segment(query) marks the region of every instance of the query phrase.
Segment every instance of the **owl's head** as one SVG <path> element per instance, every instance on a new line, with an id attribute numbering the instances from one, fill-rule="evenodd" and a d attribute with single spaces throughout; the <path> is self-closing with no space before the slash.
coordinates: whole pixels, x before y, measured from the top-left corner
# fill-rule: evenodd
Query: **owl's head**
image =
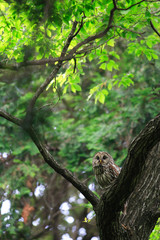
<path id="1" fill-rule="evenodd" d="M 113 159 L 111 155 L 106 152 L 100 151 L 102 152 L 98 152 L 94 155 L 93 160 L 93 167 L 97 167 L 101 165 L 101 166 L 105 166 L 109 163 L 113 162 Z"/>

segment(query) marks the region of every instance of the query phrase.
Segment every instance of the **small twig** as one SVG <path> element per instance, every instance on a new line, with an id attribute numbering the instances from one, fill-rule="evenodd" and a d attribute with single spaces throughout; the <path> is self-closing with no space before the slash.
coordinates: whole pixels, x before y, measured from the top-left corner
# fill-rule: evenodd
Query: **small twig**
<path id="1" fill-rule="evenodd" d="M 74 62 L 74 68 L 73 73 L 75 73 L 76 67 L 76 58 L 75 57 L 73 58 Z"/>
<path id="2" fill-rule="evenodd" d="M 141 1 L 136 3 L 132 5 L 127 8 L 118 8 L 118 7 L 115 9 L 120 10 L 124 10 L 124 11 L 128 10 L 133 7 L 145 1 L 146 0 L 141 0 Z"/>
<path id="3" fill-rule="evenodd" d="M 74 33 L 76 29 L 76 27 L 78 23 L 77 21 L 74 21 L 73 24 L 71 31 L 68 37 L 64 47 L 63 48 L 61 53 L 61 57 L 64 57 L 72 40 L 74 36 Z"/>
<path id="4" fill-rule="evenodd" d="M 140 35 L 146 33 L 144 32 L 138 32 L 130 29 L 124 28 L 120 26 L 114 26 L 115 28 L 119 28 L 125 31 L 129 31 Z"/>
<path id="5" fill-rule="evenodd" d="M 150 22 L 151 28 L 153 29 L 156 34 L 160 37 L 160 33 L 158 31 L 154 26 L 151 20 Z"/>
<path id="6" fill-rule="evenodd" d="M 42 106 L 36 109 L 37 111 L 38 109 L 38 111 L 48 107 L 53 106 L 54 109 L 55 105 L 57 105 L 57 103 L 53 105 L 53 103 L 49 103 L 47 104 Z"/>
<path id="7" fill-rule="evenodd" d="M 73 36 L 73 38 L 78 34 L 83 26 L 83 18 L 84 18 L 83 16 L 79 27 L 79 28 Z"/>
<path id="8" fill-rule="evenodd" d="M 33 117 L 33 109 L 36 102 L 40 95 L 41 95 L 48 85 L 57 74 L 62 65 L 62 63 L 60 60 L 57 65 L 56 65 L 54 69 L 51 73 L 47 78 L 45 82 L 41 84 L 41 85 L 37 90 L 30 102 L 27 108 L 26 116 L 25 116 L 24 120 L 24 124 L 26 127 L 27 128 L 29 127 L 32 121 Z"/>

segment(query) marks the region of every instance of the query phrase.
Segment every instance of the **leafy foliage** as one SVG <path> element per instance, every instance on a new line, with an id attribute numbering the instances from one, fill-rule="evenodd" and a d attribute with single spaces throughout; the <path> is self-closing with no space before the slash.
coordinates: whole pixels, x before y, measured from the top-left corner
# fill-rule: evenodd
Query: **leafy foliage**
<path id="1" fill-rule="evenodd" d="M 158 113 L 160 108 L 159 97 L 160 93 L 159 78 L 160 71 L 159 48 L 160 39 L 150 26 L 150 20 L 159 32 L 159 21 L 158 11 L 160 7 L 159 1 L 152 2 L 146 1 L 137 2 L 133 0 L 127 1 L 119 1 L 115 10 L 113 21 L 110 26 L 108 25 L 114 8 L 114 1 L 82 1 L 78 0 L 66 1 L 1 1 L 0 5 L 0 66 L 1 70 L 0 83 L 1 108 L 18 117 L 24 119 L 29 102 L 33 97 L 38 87 L 43 84 L 52 70 L 59 61 L 66 42 L 75 22 L 76 26 L 75 35 L 69 45 L 63 60 L 63 64 L 57 75 L 50 80 L 34 108 L 33 125 L 37 130 L 48 149 L 54 156 L 58 162 L 62 164 L 77 175 L 81 179 L 86 179 L 86 183 L 100 193 L 100 189 L 95 185 L 92 170 L 92 157 L 98 150 L 107 150 L 113 157 L 119 166 L 122 166 L 130 143 L 134 136 L 142 129 L 146 122 Z M 55 239 L 60 239 L 60 236 L 67 232 L 73 237 L 72 223 L 67 227 L 67 217 L 72 215 L 75 220 L 79 219 L 77 226 L 77 237 L 80 236 L 79 229 L 85 228 L 90 240 L 96 234 L 95 226 L 91 227 L 84 223 L 88 216 L 92 211 L 83 198 L 67 183 L 55 174 L 42 160 L 37 150 L 26 133 L 5 120 L 1 118 L 0 135 L 1 139 L 0 146 L 0 183 L 1 205 L 9 198 L 11 206 L 10 212 L 2 215 L 2 228 L 0 232 L 1 239 L 28 239 L 33 236 L 39 239 L 49 239 L 53 228 L 55 229 Z M 67 203 L 69 209 L 67 216 L 60 209 L 63 203 Z M 44 190 L 36 195 L 38 187 Z M 157 239 L 153 232 L 151 239 Z M 83 206 L 77 206 L 81 202 Z M 42 232 L 37 231 L 42 228 Z M 105 33 L 108 26 L 109 30 Z"/>

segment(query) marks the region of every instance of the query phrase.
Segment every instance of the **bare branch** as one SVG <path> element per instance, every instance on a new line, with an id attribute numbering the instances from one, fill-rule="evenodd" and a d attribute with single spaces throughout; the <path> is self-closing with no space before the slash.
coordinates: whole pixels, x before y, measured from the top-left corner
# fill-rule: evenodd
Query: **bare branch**
<path id="1" fill-rule="evenodd" d="M 49 166 L 62 176 L 67 180 L 83 194 L 86 198 L 93 206 L 95 209 L 97 205 L 99 201 L 99 200 L 95 194 L 90 190 L 89 190 L 87 186 L 81 182 L 68 170 L 62 167 L 57 163 L 53 157 L 48 151 L 45 147 L 40 141 L 38 136 L 33 128 L 29 128 L 27 131 L 33 141 L 39 150 L 45 161 Z"/>
<path id="2" fill-rule="evenodd" d="M 77 64 L 76 63 L 76 58 L 72 58 L 74 59 L 74 68 L 73 73 L 75 73 Z"/>
<path id="3" fill-rule="evenodd" d="M 20 63 L 12 64 L 0 63 L 0 69 L 4 69 L 4 70 L 6 69 L 11 70 L 18 71 L 20 68 L 29 66 L 33 66 L 38 65 L 36 66 L 48 64 L 53 64 L 59 61 L 66 61 L 71 60 L 73 56 L 64 57 L 66 56 L 62 57 L 59 57 L 46 59 L 34 60 L 24 62 Z"/>
<path id="4" fill-rule="evenodd" d="M 78 34 L 83 26 L 83 16 L 79 27 L 79 28 L 73 36 L 73 38 Z"/>
<path id="5" fill-rule="evenodd" d="M 68 37 L 64 47 L 61 53 L 61 57 L 65 56 L 66 53 L 71 42 L 74 37 L 74 32 L 75 34 L 76 27 L 78 23 L 77 21 L 74 21 L 73 24 L 71 31 Z"/>
<path id="6" fill-rule="evenodd" d="M 156 34 L 160 37 L 160 33 L 158 31 L 154 26 L 151 20 L 150 22 L 151 28 L 153 29 Z"/>
<path id="7" fill-rule="evenodd" d="M 28 128 L 32 121 L 33 115 L 33 109 L 36 102 L 40 95 L 41 95 L 48 85 L 52 80 L 52 79 L 56 77 L 57 74 L 63 63 L 64 62 L 59 59 L 57 64 L 56 65 L 54 69 L 51 73 L 47 78 L 45 82 L 38 88 L 35 94 L 31 100 L 28 106 L 26 114 L 24 121 L 26 126 L 26 128 Z M 74 21 L 73 24 L 71 31 L 69 35 L 61 53 L 60 59 L 61 57 L 62 59 L 65 55 L 72 40 L 73 39 L 76 28 L 78 22 L 76 21 Z"/>
<path id="8" fill-rule="evenodd" d="M 0 110 L 0 117 L 2 117 L 11 122 L 19 126 L 22 126 L 22 120 L 18 118 L 17 118 L 10 114 L 1 109 Z"/>
<path id="9" fill-rule="evenodd" d="M 60 60 L 57 65 L 56 65 L 54 69 L 51 73 L 47 78 L 45 82 L 41 84 L 41 85 L 37 90 L 30 102 L 27 109 L 26 115 L 24 120 L 26 128 L 28 128 L 32 121 L 33 115 L 33 109 L 36 102 L 39 96 L 41 95 L 48 85 L 57 74 L 59 70 L 62 65 L 62 63 Z"/>
<path id="10" fill-rule="evenodd" d="M 47 164 L 51 166 L 52 170 L 53 169 L 67 180 L 83 194 L 86 198 L 93 206 L 95 208 L 97 205 L 99 200 L 95 194 L 84 184 L 77 179 L 71 172 L 66 169 L 62 167 L 54 160 L 53 156 L 49 153 L 47 149 L 40 141 L 38 136 L 33 128 L 27 128 L 27 132 L 39 150 L 44 159 Z M 25 127 L 22 120 L 13 116 L 2 110 L 0 110 L 0 116 L 13 123 L 21 127 L 25 130 L 26 130 L 26 125 Z"/>

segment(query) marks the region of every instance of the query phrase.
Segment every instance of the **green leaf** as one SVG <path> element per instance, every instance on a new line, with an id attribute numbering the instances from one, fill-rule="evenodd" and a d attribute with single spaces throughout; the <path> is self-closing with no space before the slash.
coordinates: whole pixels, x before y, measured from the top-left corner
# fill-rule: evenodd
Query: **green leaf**
<path id="1" fill-rule="evenodd" d="M 51 37 L 52 35 L 51 31 L 48 29 L 47 28 L 47 33 L 48 37 Z"/>
<path id="2" fill-rule="evenodd" d="M 14 159 L 13 162 L 16 163 L 20 163 L 18 164 L 24 163 L 19 159 Z"/>
<path id="3" fill-rule="evenodd" d="M 107 44 L 108 45 L 113 47 L 115 43 L 115 41 L 116 40 L 112 39 L 108 41 Z"/>
<path id="4" fill-rule="evenodd" d="M 152 57 L 151 53 L 147 51 L 146 50 L 145 54 L 148 60 L 151 61 Z"/>
<path id="5" fill-rule="evenodd" d="M 108 90 L 111 90 L 112 88 L 112 83 L 109 83 L 108 86 Z"/>
<path id="6" fill-rule="evenodd" d="M 20 195 L 22 196 L 27 194 L 27 196 L 30 192 L 30 188 L 29 190 L 27 187 L 21 187 L 20 190 Z"/>
<path id="7" fill-rule="evenodd" d="M 106 63 L 102 63 L 99 67 L 101 69 L 105 70 L 106 68 Z"/>
<path id="8" fill-rule="evenodd" d="M 69 85 L 68 84 L 64 87 L 63 92 L 64 95 L 67 91 Z"/>
<path id="9" fill-rule="evenodd" d="M 100 92 L 97 92 L 95 99 L 96 103 L 97 101 L 97 99 L 100 103 L 104 104 L 105 100 L 105 96 L 102 91 L 98 91 Z"/>
<path id="10" fill-rule="evenodd" d="M 109 93 L 107 89 L 103 89 L 102 92 L 106 97 Z"/>
<path id="11" fill-rule="evenodd" d="M 80 85 L 76 84 L 73 84 L 71 85 L 75 87 L 73 88 L 77 90 L 75 91 L 81 91 L 82 90 Z"/>
<path id="12" fill-rule="evenodd" d="M 107 64 L 107 69 L 110 71 L 112 71 L 113 68 L 118 69 L 118 66 L 116 62 L 112 60 L 110 60 Z"/>
<path id="13" fill-rule="evenodd" d="M 154 59 L 158 59 L 158 55 L 157 55 L 154 53 L 152 53 L 153 60 Z"/>

